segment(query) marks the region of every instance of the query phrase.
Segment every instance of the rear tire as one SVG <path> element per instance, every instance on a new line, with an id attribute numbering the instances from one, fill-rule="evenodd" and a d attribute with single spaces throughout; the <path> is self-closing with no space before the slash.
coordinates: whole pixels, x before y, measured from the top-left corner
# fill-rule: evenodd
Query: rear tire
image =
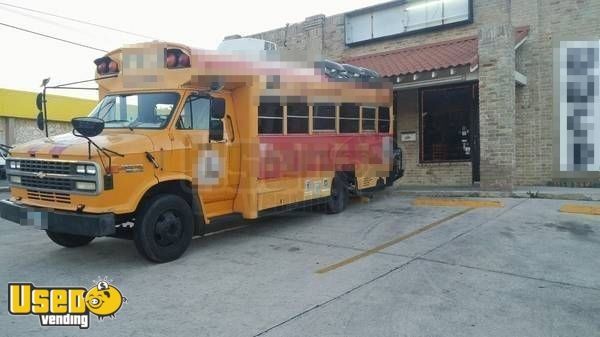
<path id="1" fill-rule="evenodd" d="M 327 203 L 326 206 L 327 213 L 334 214 L 342 212 L 346 207 L 348 203 L 349 199 L 349 192 L 342 178 L 337 175 L 333 180 L 331 187 L 331 194 Z"/>
<path id="2" fill-rule="evenodd" d="M 181 197 L 174 195 L 158 195 L 146 202 L 136 217 L 133 236 L 135 245 L 139 253 L 147 259 L 151 261 L 160 263 L 172 261 L 180 257 L 188 247 L 191 241 L 193 233 L 193 215 L 189 204 Z"/>
<path id="3" fill-rule="evenodd" d="M 71 248 L 83 246 L 88 244 L 96 237 L 90 236 L 85 236 L 70 234 L 54 232 L 46 230 L 46 234 L 55 243 L 64 247 Z"/>

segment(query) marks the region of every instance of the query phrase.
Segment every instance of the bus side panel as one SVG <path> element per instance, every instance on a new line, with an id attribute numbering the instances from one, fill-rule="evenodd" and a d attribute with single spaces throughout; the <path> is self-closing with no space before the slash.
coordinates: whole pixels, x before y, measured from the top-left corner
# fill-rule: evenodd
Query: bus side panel
<path id="1" fill-rule="evenodd" d="M 330 193 L 333 172 L 323 172 L 323 177 L 289 177 L 269 179 L 262 179 L 258 181 L 258 192 L 257 201 L 259 210 L 263 210 L 290 205 L 298 204 L 304 201 L 328 197 Z"/>
<path id="2" fill-rule="evenodd" d="M 379 177 L 385 177 L 389 174 L 390 162 L 386 155 L 391 138 L 388 134 L 375 134 L 347 135 L 334 134 L 324 135 L 263 135 L 259 136 L 260 150 L 258 168 L 258 210 L 280 206 L 290 203 L 325 197 L 330 194 L 331 183 L 336 171 L 351 171 L 355 173 L 359 189 L 374 187 L 377 183 Z"/>
<path id="3" fill-rule="evenodd" d="M 264 135 L 259 137 L 260 147 L 258 175 L 258 179 L 265 179 L 285 177 L 300 177 L 321 176 L 320 172 L 327 171 L 356 171 L 357 167 L 362 166 L 361 171 L 372 176 L 385 176 L 389 167 L 389 159 L 384 157 L 385 143 L 391 137 L 380 134 L 344 135 L 331 134 L 329 135 Z"/>

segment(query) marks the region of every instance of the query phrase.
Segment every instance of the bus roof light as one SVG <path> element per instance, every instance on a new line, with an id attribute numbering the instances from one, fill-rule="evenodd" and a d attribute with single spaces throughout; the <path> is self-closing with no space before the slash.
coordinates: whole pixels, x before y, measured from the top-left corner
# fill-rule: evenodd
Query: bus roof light
<path id="1" fill-rule="evenodd" d="M 190 67 L 190 56 L 183 52 L 182 50 L 174 48 L 166 49 L 165 63 L 166 67 L 170 69 L 175 68 L 186 68 Z"/>
<path id="2" fill-rule="evenodd" d="M 108 72 L 111 73 L 115 73 L 119 71 L 119 67 L 117 63 L 117 62 L 111 60 L 109 64 L 108 65 Z"/>
<path id="3" fill-rule="evenodd" d="M 99 75 L 103 75 L 112 73 L 116 73 L 119 71 L 119 67 L 118 63 L 107 56 L 100 58 L 93 60 L 97 67 L 96 70 Z"/>
<path id="4" fill-rule="evenodd" d="M 166 64 L 167 68 L 175 68 L 177 65 L 178 58 L 176 54 L 177 53 L 172 52 L 171 53 L 167 53 L 166 60 Z"/>
<path id="5" fill-rule="evenodd" d="M 97 70 L 98 74 L 102 75 L 106 73 L 107 73 L 108 69 L 107 63 L 103 62 L 97 65 Z"/>
<path id="6" fill-rule="evenodd" d="M 178 62 L 178 67 L 190 67 L 190 57 L 186 54 L 183 53 L 179 55 Z"/>

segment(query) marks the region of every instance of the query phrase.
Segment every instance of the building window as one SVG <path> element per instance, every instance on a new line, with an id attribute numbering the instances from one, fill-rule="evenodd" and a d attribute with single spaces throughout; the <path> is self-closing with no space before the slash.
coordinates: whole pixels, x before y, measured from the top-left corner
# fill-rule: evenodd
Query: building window
<path id="1" fill-rule="evenodd" d="M 313 108 L 313 130 L 318 131 L 329 131 L 336 132 L 336 109 L 335 105 L 331 104 L 315 104 Z"/>
<path id="2" fill-rule="evenodd" d="M 472 0 L 424 0 L 420 1 L 401 1 L 387 2 L 383 4 L 369 7 L 345 14 L 345 40 L 348 45 L 390 37 L 404 35 L 427 30 L 438 29 L 445 26 L 470 23 L 473 19 Z"/>
<path id="3" fill-rule="evenodd" d="M 283 108 L 280 103 L 269 103 L 261 102 L 261 103 L 258 109 L 258 134 L 283 134 Z"/>
<path id="4" fill-rule="evenodd" d="M 388 107 L 379 107 L 378 112 L 378 132 L 383 133 L 389 133 L 390 119 L 390 108 Z"/>
<path id="5" fill-rule="evenodd" d="M 371 107 L 363 107 L 362 110 L 362 130 L 363 132 L 367 131 L 375 131 L 376 111 L 376 109 Z"/>
<path id="6" fill-rule="evenodd" d="M 360 113 L 360 109 L 359 105 L 351 103 L 343 103 L 340 107 L 340 120 L 339 124 L 340 128 L 340 133 L 359 133 Z"/>
<path id="7" fill-rule="evenodd" d="M 287 133 L 290 134 L 304 133 L 305 134 L 309 132 L 308 113 L 308 105 L 305 103 L 292 103 L 287 106 Z"/>
<path id="8" fill-rule="evenodd" d="M 473 84 L 460 86 L 426 89 L 420 90 L 421 104 L 421 162 L 437 162 L 471 160 L 471 133 L 473 114 L 476 113 Z"/>

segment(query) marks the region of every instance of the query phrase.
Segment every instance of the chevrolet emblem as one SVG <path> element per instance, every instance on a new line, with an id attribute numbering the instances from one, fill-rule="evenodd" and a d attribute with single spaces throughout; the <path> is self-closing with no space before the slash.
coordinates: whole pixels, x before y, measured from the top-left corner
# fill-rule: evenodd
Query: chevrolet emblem
<path id="1" fill-rule="evenodd" d="M 38 171 L 40 172 L 35 173 L 35 176 L 41 179 L 45 178 L 47 175 L 48 174 L 42 171 Z"/>

